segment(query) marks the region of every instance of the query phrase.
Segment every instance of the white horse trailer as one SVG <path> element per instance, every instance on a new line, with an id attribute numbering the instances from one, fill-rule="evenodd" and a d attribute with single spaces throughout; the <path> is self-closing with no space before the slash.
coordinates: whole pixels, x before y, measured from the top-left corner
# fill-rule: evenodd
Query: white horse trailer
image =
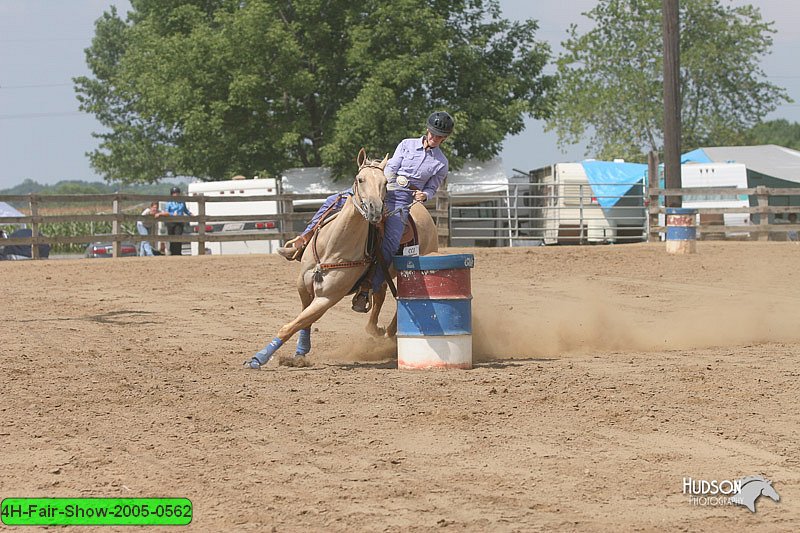
<path id="1" fill-rule="evenodd" d="M 616 241 L 616 224 L 609 218 L 594 195 L 584 168 L 581 163 L 559 163 L 549 167 L 552 171 L 542 176 L 543 191 L 547 198 L 543 211 L 545 220 L 544 239 L 545 244 L 611 243 Z"/>
<path id="2" fill-rule="evenodd" d="M 269 233 L 278 233 L 278 224 L 274 216 L 278 214 L 278 201 L 235 201 L 233 202 L 205 202 L 207 220 L 205 230 L 208 235 L 242 234 L 251 235 Z M 192 196 L 221 197 L 231 197 L 242 198 L 277 194 L 276 179 L 254 179 L 191 183 L 188 187 L 188 194 Z M 280 244 L 278 238 L 262 240 L 242 240 L 223 242 L 206 242 L 206 253 L 217 254 L 234 254 L 275 253 Z M 253 218 L 246 221 L 223 222 L 215 222 L 213 217 L 224 215 L 247 215 Z M 187 202 L 187 206 L 194 215 L 198 214 L 196 202 Z M 198 243 L 191 243 L 191 255 L 198 255 Z M 196 231 L 196 224 L 192 223 L 192 231 Z"/>
<path id="3" fill-rule="evenodd" d="M 747 176 L 747 170 L 744 164 L 726 163 L 690 163 L 681 165 L 681 179 L 682 187 L 727 188 L 734 187 L 744 189 L 748 187 Z M 713 208 L 748 207 L 750 204 L 748 195 L 722 194 L 700 194 L 696 195 L 683 195 L 682 200 L 682 207 L 691 208 Z M 724 224 L 726 226 L 749 226 L 751 216 L 747 213 L 732 213 L 721 215 L 700 215 L 700 223 Z M 747 232 L 727 232 L 727 236 L 746 236 Z"/>

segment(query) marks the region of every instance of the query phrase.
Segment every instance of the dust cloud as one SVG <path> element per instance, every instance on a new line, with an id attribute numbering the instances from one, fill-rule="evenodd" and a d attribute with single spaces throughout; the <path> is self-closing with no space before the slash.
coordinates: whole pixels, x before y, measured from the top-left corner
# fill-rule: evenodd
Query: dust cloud
<path id="1" fill-rule="evenodd" d="M 772 342 L 797 342 L 800 338 L 800 329 L 793 314 L 794 306 L 787 301 L 751 297 L 734 301 L 712 298 L 699 304 L 678 306 L 673 303 L 660 308 L 649 305 L 645 308 L 628 307 L 619 296 L 597 288 L 576 287 L 562 300 L 535 303 L 517 311 L 513 305 L 502 305 L 485 297 L 473 305 L 473 354 L 476 361 L 511 358 L 551 358 L 573 353 L 580 354 L 599 351 L 653 351 L 734 346 Z"/>
<path id="2" fill-rule="evenodd" d="M 347 361 L 370 362 L 377 362 L 395 358 L 397 354 L 397 350 L 396 339 L 364 337 L 357 337 L 336 347 L 330 354 L 330 358 L 334 360 Z"/>

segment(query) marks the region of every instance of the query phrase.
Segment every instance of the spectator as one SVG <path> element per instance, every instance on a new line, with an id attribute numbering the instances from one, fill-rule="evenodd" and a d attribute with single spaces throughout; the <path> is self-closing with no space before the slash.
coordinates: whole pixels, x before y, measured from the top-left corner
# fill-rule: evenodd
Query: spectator
<path id="1" fill-rule="evenodd" d="M 787 230 L 787 241 L 793 241 L 798 242 L 798 232 L 795 228 L 795 230 Z M 793 225 L 797 225 L 797 213 L 790 213 L 788 216 L 788 223 Z"/>
<path id="2" fill-rule="evenodd" d="M 171 216 L 192 216 L 185 203 L 174 200 L 168 203 L 166 207 L 167 214 Z M 184 222 L 167 222 L 167 231 L 168 235 L 182 235 L 184 231 Z M 182 242 L 170 242 L 169 247 L 170 255 L 182 255 Z M 172 187 L 170 193 L 173 197 L 181 195 L 181 189 L 178 187 Z"/>
<path id="3" fill-rule="evenodd" d="M 138 235 L 143 235 L 154 234 L 155 222 L 145 221 L 140 220 L 136 223 Z M 155 218 L 169 214 L 158 210 L 158 202 L 154 201 L 140 214 L 143 216 L 152 216 Z M 140 244 L 139 256 L 153 256 L 154 254 L 151 242 L 147 240 L 143 240 Z"/>

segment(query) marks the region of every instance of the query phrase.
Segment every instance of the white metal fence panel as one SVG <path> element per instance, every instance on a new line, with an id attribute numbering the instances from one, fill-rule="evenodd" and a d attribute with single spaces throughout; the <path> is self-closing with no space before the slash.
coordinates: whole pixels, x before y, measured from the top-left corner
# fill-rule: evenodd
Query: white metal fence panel
<path id="1" fill-rule="evenodd" d="M 647 220 L 642 183 L 620 184 L 630 188 L 623 196 L 597 196 L 593 191 L 592 183 L 524 183 L 509 183 L 505 191 L 476 194 L 450 193 L 450 241 L 453 246 L 523 246 L 547 244 L 584 244 L 641 242 L 647 239 Z M 601 207 L 601 198 L 603 203 L 611 207 Z"/>

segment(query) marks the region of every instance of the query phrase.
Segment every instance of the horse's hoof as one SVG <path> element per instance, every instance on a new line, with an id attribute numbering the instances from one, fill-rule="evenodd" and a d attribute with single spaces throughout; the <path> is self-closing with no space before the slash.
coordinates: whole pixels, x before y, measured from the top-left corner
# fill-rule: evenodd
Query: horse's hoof
<path id="1" fill-rule="evenodd" d="M 386 335 L 386 331 L 384 328 L 380 327 L 376 327 L 375 329 L 369 329 L 368 328 L 367 333 L 374 338 L 381 338 L 385 336 Z"/>
<path id="2" fill-rule="evenodd" d="M 295 354 L 297 355 L 293 358 L 294 362 L 294 366 L 298 368 L 303 368 L 312 366 L 312 364 L 304 354 Z"/>
<path id="3" fill-rule="evenodd" d="M 261 369 L 261 363 L 255 358 L 250 359 L 252 360 L 246 361 L 244 363 L 244 367 L 257 370 Z"/>

